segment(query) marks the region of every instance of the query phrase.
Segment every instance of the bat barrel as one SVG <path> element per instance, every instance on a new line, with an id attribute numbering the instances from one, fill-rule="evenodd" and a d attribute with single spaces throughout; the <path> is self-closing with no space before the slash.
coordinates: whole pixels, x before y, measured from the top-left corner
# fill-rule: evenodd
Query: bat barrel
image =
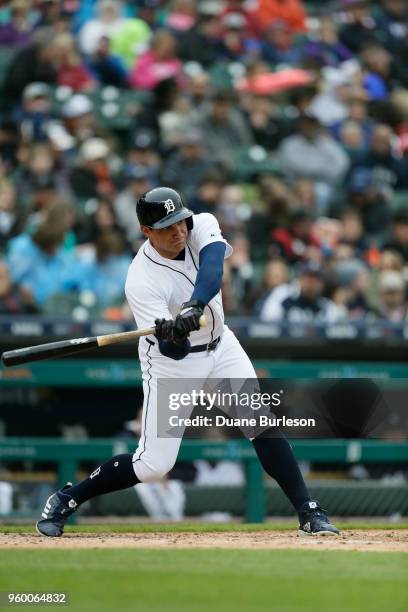
<path id="1" fill-rule="evenodd" d="M 96 337 L 90 338 L 83 338 L 60 341 L 8 351 L 2 354 L 2 361 L 5 366 L 9 367 L 23 364 L 28 362 L 44 360 L 55 357 L 68 355 L 84 351 L 98 346 Z"/>

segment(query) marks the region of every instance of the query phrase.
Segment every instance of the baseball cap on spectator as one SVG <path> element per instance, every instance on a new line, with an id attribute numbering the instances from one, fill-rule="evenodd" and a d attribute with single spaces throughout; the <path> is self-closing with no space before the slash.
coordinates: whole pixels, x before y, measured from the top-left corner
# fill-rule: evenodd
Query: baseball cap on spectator
<path id="1" fill-rule="evenodd" d="M 50 88 L 46 83 L 40 82 L 32 82 L 25 87 L 23 91 L 23 100 L 30 100 L 41 97 L 50 97 L 51 92 Z"/>
<path id="2" fill-rule="evenodd" d="M 373 181 L 372 173 L 371 169 L 367 168 L 357 168 L 352 174 L 350 178 L 349 185 L 349 191 L 352 193 L 363 193 L 372 185 Z"/>
<path id="3" fill-rule="evenodd" d="M 68 119 L 76 118 L 86 114 L 93 111 L 93 105 L 89 98 L 82 94 L 75 94 L 70 98 L 69 98 L 62 108 L 62 117 Z"/>
<path id="4" fill-rule="evenodd" d="M 155 138 L 152 132 L 148 130 L 141 130 L 136 132 L 133 139 L 133 148 L 138 149 L 150 149 L 154 148 L 155 144 Z"/>
<path id="5" fill-rule="evenodd" d="M 220 15 L 224 7 L 224 3 L 219 0 L 204 0 L 198 4 L 197 10 L 200 15 L 207 16 L 215 16 Z"/>
<path id="6" fill-rule="evenodd" d="M 379 277 L 378 285 L 380 292 L 399 291 L 404 291 L 405 287 L 405 282 L 402 274 L 396 271 L 390 270 L 381 273 Z"/>
<path id="7" fill-rule="evenodd" d="M 244 15 L 240 13 L 236 12 L 232 12 L 226 14 L 221 21 L 222 26 L 229 29 L 235 29 L 239 30 L 247 27 L 247 21 Z"/>
<path id="8" fill-rule="evenodd" d="M 83 160 L 88 161 L 93 161 L 107 157 L 110 151 L 108 145 L 104 139 L 98 138 L 90 138 L 81 145 L 80 151 L 80 155 Z"/>
<path id="9" fill-rule="evenodd" d="M 361 272 L 365 272 L 367 269 L 364 263 L 357 259 L 352 259 L 348 260 L 342 261 L 335 266 L 334 273 L 334 279 L 337 284 L 344 287 L 352 285 L 357 278 Z"/>
<path id="10" fill-rule="evenodd" d="M 310 276 L 315 276 L 323 279 L 323 269 L 319 262 L 315 261 L 306 261 L 308 262 L 303 262 L 298 265 L 296 269 L 299 276 L 309 275 Z"/>

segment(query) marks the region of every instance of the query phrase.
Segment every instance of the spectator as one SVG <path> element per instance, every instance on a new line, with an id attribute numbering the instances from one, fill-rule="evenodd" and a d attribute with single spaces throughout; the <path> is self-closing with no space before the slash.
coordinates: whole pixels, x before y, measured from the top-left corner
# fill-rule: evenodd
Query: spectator
<path id="1" fill-rule="evenodd" d="M 152 90 L 159 82 L 169 78 L 173 78 L 177 81 L 178 85 L 182 85 L 182 63 L 176 56 L 177 42 L 175 36 L 169 31 L 163 29 L 155 32 L 148 51 L 139 56 L 129 76 L 129 81 L 132 87 L 141 89 Z"/>
<path id="2" fill-rule="evenodd" d="M 405 0 L 381 0 L 382 6 L 379 13 L 376 18 L 376 26 L 378 35 L 385 47 L 393 53 L 400 59 L 406 58 L 406 42 L 408 34 L 408 9 Z M 401 65 L 406 67 L 406 63 L 401 63 Z"/>
<path id="3" fill-rule="evenodd" d="M 142 16 L 143 7 L 139 7 L 139 18 L 130 18 L 124 19 L 118 27 L 114 29 L 110 37 L 111 41 L 111 52 L 121 58 L 127 70 L 130 70 L 134 64 L 137 57 L 145 51 L 151 37 L 151 26 L 155 24 L 149 23 L 147 19 Z M 148 6 L 145 5 L 145 10 L 148 10 Z"/>
<path id="4" fill-rule="evenodd" d="M 392 195 L 393 190 L 403 189 L 408 187 L 408 164 L 402 160 L 398 159 L 394 153 L 392 145 L 393 135 L 392 129 L 388 125 L 380 124 L 374 127 L 369 150 L 356 159 L 350 171 L 350 180 L 356 170 L 363 168 L 371 170 L 372 174 L 372 179 L 375 186 L 386 194 Z"/>
<path id="5" fill-rule="evenodd" d="M 210 81 L 209 74 L 203 70 L 199 70 L 198 72 L 191 75 L 190 80 L 187 85 L 187 88 L 184 94 L 188 99 L 191 107 L 195 112 L 201 112 L 210 99 Z"/>
<path id="6" fill-rule="evenodd" d="M 187 199 L 193 194 L 200 183 L 206 176 L 214 166 L 214 162 L 204 153 L 202 145 L 203 139 L 203 135 L 197 130 L 188 130 L 182 135 L 179 149 L 169 156 L 164 164 L 162 172 L 162 182 L 167 185 L 175 189 L 183 192 Z"/>
<path id="7" fill-rule="evenodd" d="M 101 0 L 98 4 L 98 17 L 90 20 L 85 23 L 80 32 L 78 38 L 81 51 L 87 55 L 91 55 L 97 51 L 100 39 L 104 36 L 111 37 L 119 28 L 124 21 L 120 15 L 120 3 L 110 0 Z"/>
<path id="8" fill-rule="evenodd" d="M 102 196 L 95 200 L 91 200 L 86 212 L 88 216 L 83 223 L 78 229 L 78 243 L 77 252 L 80 259 L 87 263 L 95 260 L 96 254 L 96 243 L 99 238 L 106 234 L 116 233 L 123 234 L 118 222 L 113 204 L 108 198 Z"/>
<path id="9" fill-rule="evenodd" d="M 20 166 L 14 177 L 14 183 L 17 190 L 18 200 L 20 210 L 26 212 L 34 202 L 39 204 L 40 208 L 44 202 L 45 207 L 55 196 L 55 191 L 60 197 L 69 198 L 71 195 L 71 191 L 63 174 L 59 166 L 59 161 L 55 152 L 51 146 L 46 142 L 33 142 L 32 144 L 21 147 L 19 152 Z M 50 188 L 53 194 L 47 193 Z"/>
<path id="10" fill-rule="evenodd" d="M 306 31 L 306 25 L 305 21 L 306 17 L 306 14 L 301 0 L 288 0 L 284 2 L 280 0 L 259 0 L 257 7 L 254 12 L 255 15 L 259 22 L 261 28 L 264 30 L 278 20 L 285 20 L 289 25 L 291 30 L 296 33 Z"/>
<path id="11" fill-rule="evenodd" d="M 161 158 L 158 150 L 158 142 L 153 132 L 147 129 L 141 128 L 135 132 L 132 136 L 126 159 L 127 163 L 131 166 L 143 166 L 147 171 L 150 179 L 153 185 L 158 184 L 159 176 L 161 165 Z"/>
<path id="12" fill-rule="evenodd" d="M 240 232 L 244 232 L 245 228 L 245 221 L 251 217 L 251 211 L 249 206 L 245 201 L 245 196 L 243 188 L 237 184 L 230 184 L 224 186 L 220 194 L 217 209 L 217 217 L 222 228 L 224 236 L 234 236 Z"/>
<path id="13" fill-rule="evenodd" d="M 348 188 L 348 198 L 347 207 L 351 206 L 354 209 L 361 215 L 365 233 L 372 239 L 383 240 L 387 237 L 391 224 L 392 216 L 387 195 L 382 192 L 376 185 L 372 171 L 367 168 L 357 168 L 350 173 Z"/>
<path id="14" fill-rule="evenodd" d="M 36 3 L 37 18 L 35 24 L 36 28 L 47 27 L 52 27 L 57 31 L 59 26 L 64 19 L 67 20 L 69 15 L 65 8 L 61 4 L 58 0 L 37 0 Z M 68 29 L 70 24 L 68 21 Z M 69 31 L 69 29 L 65 30 L 65 31 Z"/>
<path id="15" fill-rule="evenodd" d="M 395 271 L 385 271 L 380 274 L 378 281 L 379 296 L 378 313 L 380 317 L 394 323 L 399 323 L 407 320 L 408 308 L 406 297 L 406 284 L 402 274 Z"/>
<path id="16" fill-rule="evenodd" d="M 73 92 L 80 92 L 95 89 L 96 82 L 81 57 L 76 48 L 75 40 L 71 34 L 67 33 L 63 33 L 56 36 L 54 40 L 54 60 L 56 67 L 56 77 L 58 85 L 69 87 Z"/>
<path id="17" fill-rule="evenodd" d="M 208 14 L 200 12 L 197 22 L 194 27 L 187 31 L 181 40 L 180 49 L 180 58 L 185 62 L 196 62 L 205 68 L 209 67 L 219 59 L 221 35 L 221 27 L 219 18 L 216 14 L 210 13 Z"/>
<path id="18" fill-rule="evenodd" d="M 234 250 L 231 256 L 225 261 L 228 268 L 229 290 L 231 299 L 229 310 L 229 314 L 236 314 L 249 312 L 251 306 L 250 299 L 254 286 L 253 276 L 254 270 L 250 257 L 250 248 L 248 238 L 243 234 L 238 234 L 229 241 Z"/>
<path id="19" fill-rule="evenodd" d="M 51 92 L 49 87 L 46 83 L 34 82 L 25 87 L 22 96 L 22 104 L 15 109 L 11 116 L 20 127 L 21 133 L 25 141 L 43 141 L 48 139 L 48 124 L 53 118 Z"/>
<path id="20" fill-rule="evenodd" d="M 199 115 L 196 123 L 198 127 L 204 135 L 203 142 L 208 155 L 212 159 L 226 164 L 230 163 L 231 155 L 235 152 L 238 147 L 244 147 L 253 144 L 253 139 L 247 124 L 242 116 L 232 105 L 232 99 L 231 94 L 225 91 L 218 91 L 213 97 L 209 109 Z"/>
<path id="21" fill-rule="evenodd" d="M 268 261 L 265 267 L 261 288 L 257 297 L 255 307 L 255 312 L 263 320 L 271 320 L 270 311 L 274 312 L 276 302 L 280 303 L 283 299 L 287 297 L 292 293 L 294 289 L 293 285 L 289 281 L 289 269 L 287 264 L 282 258 L 273 258 Z"/>
<path id="22" fill-rule="evenodd" d="M 241 12 L 234 13 L 230 12 L 221 17 L 222 35 L 222 40 L 219 47 L 219 60 L 223 60 L 235 62 L 249 62 L 253 57 L 257 57 L 260 46 L 256 39 L 251 38 L 248 32 L 248 26 L 246 18 Z"/>
<path id="23" fill-rule="evenodd" d="M 128 268 L 132 259 L 122 234 L 116 230 L 101 233 L 96 240 L 95 259 L 86 265 L 83 271 L 83 275 L 81 281 L 81 291 L 90 291 L 95 295 L 98 306 L 107 307 L 117 305 L 121 305 L 125 300 L 123 289 L 126 279 Z"/>
<path id="24" fill-rule="evenodd" d="M 126 235 L 128 241 L 135 253 L 142 236 L 139 223 L 135 214 L 136 201 L 141 197 L 141 195 L 153 187 L 149 171 L 146 166 L 129 164 L 126 169 L 125 174 L 125 178 L 126 182 L 125 187 L 116 197 L 113 203 L 114 209 L 119 225 Z"/>
<path id="25" fill-rule="evenodd" d="M 400 254 L 406 264 L 408 264 L 408 209 L 402 209 L 395 214 L 392 225 L 392 234 L 390 240 L 385 243 L 383 247 L 384 249 L 393 251 Z"/>
<path id="26" fill-rule="evenodd" d="M 291 215 L 289 228 L 278 227 L 272 231 L 271 242 L 269 252 L 271 257 L 281 257 L 286 261 L 291 264 L 304 260 L 313 259 L 320 259 L 320 254 L 319 243 L 313 235 L 313 217 L 309 212 L 302 210 L 294 210 Z"/>
<path id="27" fill-rule="evenodd" d="M 173 30 L 176 34 L 185 32 L 191 29 L 194 25 L 196 21 L 196 15 L 197 9 L 194 0 L 173 0 L 170 4 L 169 10 L 165 22 L 166 27 Z"/>
<path id="28" fill-rule="evenodd" d="M 222 178 L 217 174 L 210 174 L 201 181 L 197 187 L 195 194 L 189 199 L 189 208 L 196 214 L 204 213 L 208 212 L 214 215 L 220 202 L 222 185 Z"/>
<path id="29" fill-rule="evenodd" d="M 323 125 L 329 127 L 346 119 L 349 113 L 349 105 L 352 99 L 357 97 L 364 98 L 365 94 L 358 82 L 361 77 L 361 71 L 357 63 L 353 61 L 343 62 L 340 68 L 325 68 L 324 72 L 323 87 L 321 92 L 317 94 L 311 103 L 309 109 Z"/>
<path id="30" fill-rule="evenodd" d="M 333 301 L 323 297 L 324 285 L 323 272 L 320 266 L 317 262 L 308 262 L 301 265 L 299 270 L 298 289 L 291 295 L 274 304 L 274 309 L 270 308 L 261 312 L 261 317 L 268 317 L 263 319 L 275 322 L 285 322 L 289 324 L 300 323 L 313 323 L 327 324 L 336 322 L 344 319 L 344 311 L 333 303 Z"/>
<path id="31" fill-rule="evenodd" d="M 34 27 L 29 15 L 32 5 L 31 0 L 12 0 L 10 3 L 10 20 L 5 24 L 0 26 L 0 46 L 7 47 L 24 47 L 31 43 Z"/>
<path id="32" fill-rule="evenodd" d="M 54 54 L 53 33 L 48 31 L 37 31 L 33 37 L 32 43 L 22 48 L 16 53 L 6 71 L 3 84 L 2 91 L 3 102 L 4 106 L 13 106 L 20 103 L 22 94 L 26 86 L 34 82 L 40 82 L 52 85 L 56 85 L 56 70 L 54 64 Z"/>
<path id="33" fill-rule="evenodd" d="M 94 53 L 89 56 L 88 63 L 89 69 L 97 79 L 101 85 L 112 86 L 120 88 L 127 86 L 127 73 L 124 65 L 120 57 L 111 53 L 110 46 L 110 39 L 106 36 L 101 36 L 97 47 Z"/>
<path id="34" fill-rule="evenodd" d="M 324 131 L 316 116 L 309 112 L 304 114 L 299 121 L 299 133 L 295 134 L 284 139 L 279 150 L 279 154 L 283 170 L 290 178 L 295 179 L 301 177 L 306 177 L 326 184 L 332 187 L 341 181 L 347 170 L 349 163 L 347 156 L 341 148 L 328 133 Z"/>
<path id="35" fill-rule="evenodd" d="M 0 258 L 0 315 L 36 314 L 38 310 L 33 301 L 32 296 L 30 291 L 12 284 L 9 270 L 5 261 Z"/>
<path id="36" fill-rule="evenodd" d="M 371 42 L 375 41 L 376 31 L 375 19 L 371 16 L 369 8 L 370 0 L 341 0 L 345 11 L 345 23 L 340 30 L 339 35 L 340 41 L 349 49 L 354 53 L 358 53 L 364 46 Z"/>
<path id="37" fill-rule="evenodd" d="M 343 261 L 337 262 L 332 269 L 332 278 L 335 286 L 331 297 L 337 305 L 346 309 L 348 319 L 355 320 L 362 320 L 369 314 L 373 314 L 373 310 L 370 305 L 367 297 L 367 293 L 369 288 L 369 276 L 367 267 L 360 259 L 350 259 Z"/>
<path id="38" fill-rule="evenodd" d="M 378 268 L 379 272 L 386 271 L 391 271 L 404 272 L 404 259 L 401 254 L 396 251 L 389 249 L 385 248 L 381 253 L 379 261 Z"/>
<path id="39" fill-rule="evenodd" d="M 364 227 L 361 213 L 357 210 L 352 208 L 345 208 L 340 216 L 341 228 L 341 233 L 340 240 L 341 244 L 350 246 L 352 250 L 350 252 L 353 257 L 364 258 L 370 246 L 369 240 L 364 232 Z"/>
<path id="40" fill-rule="evenodd" d="M 302 48 L 295 42 L 294 33 L 288 21 L 281 19 L 277 19 L 270 24 L 266 29 L 263 35 L 261 43 L 261 57 L 266 62 L 273 65 L 282 64 L 291 66 L 298 65 L 302 56 Z"/>
<path id="41" fill-rule="evenodd" d="M 408 86 L 408 77 L 393 60 L 392 56 L 388 50 L 380 45 L 376 44 L 371 44 L 364 48 L 361 56 L 364 70 L 364 87 L 368 94 L 370 100 L 382 100 L 387 98 L 391 90 L 397 86 Z"/>
<path id="42" fill-rule="evenodd" d="M 8 241 L 21 232 L 23 224 L 23 216 L 17 205 L 15 184 L 5 178 L 0 179 L 0 253 L 5 253 Z"/>
<path id="43" fill-rule="evenodd" d="M 280 108 L 270 97 L 261 95 L 253 95 L 248 98 L 245 115 L 255 143 L 268 151 L 274 151 L 285 137 L 289 135 L 289 123 L 282 113 Z"/>
<path id="44" fill-rule="evenodd" d="M 319 20 L 318 34 L 317 39 L 308 41 L 305 46 L 303 52 L 307 59 L 309 57 L 319 61 L 319 65 L 336 67 L 343 62 L 352 58 L 353 56 L 350 50 L 343 44 L 339 40 L 336 24 L 332 17 L 324 17 Z"/>
<path id="45" fill-rule="evenodd" d="M 114 183 L 112 179 L 108 160 L 110 153 L 108 145 L 103 139 L 97 138 L 91 138 L 83 143 L 80 149 L 80 158 L 79 165 L 73 169 L 71 176 L 71 183 L 74 194 L 80 199 L 93 198 L 103 195 L 112 195 L 116 190 Z"/>
<path id="46" fill-rule="evenodd" d="M 69 211 L 65 205 L 55 203 L 47 212 L 33 235 L 21 234 L 10 241 L 6 260 L 14 283 L 17 283 L 22 289 L 30 291 L 37 306 L 42 307 L 48 298 L 53 294 L 61 292 L 68 292 L 78 287 L 81 275 L 81 268 L 71 252 L 67 251 L 63 248 L 64 239 L 68 226 L 68 217 Z"/>
<path id="47" fill-rule="evenodd" d="M 89 98 L 83 94 L 74 94 L 62 105 L 61 115 L 63 122 L 52 126 L 48 133 L 53 146 L 59 151 L 70 151 L 75 157 L 79 147 L 86 139 L 94 136 L 97 129 L 96 118 L 93 105 Z"/>
<path id="48" fill-rule="evenodd" d="M 223 4 L 223 8 L 220 15 L 221 19 L 229 14 L 237 14 L 242 15 L 245 19 L 248 29 L 249 34 L 254 38 L 259 38 L 260 34 L 261 34 L 258 21 L 256 16 L 251 8 L 251 3 L 246 2 L 246 0 L 228 0 Z"/>

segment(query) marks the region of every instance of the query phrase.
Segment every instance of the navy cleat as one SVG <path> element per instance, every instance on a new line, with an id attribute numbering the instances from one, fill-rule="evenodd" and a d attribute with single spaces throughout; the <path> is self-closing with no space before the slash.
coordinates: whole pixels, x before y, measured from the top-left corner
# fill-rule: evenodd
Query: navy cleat
<path id="1" fill-rule="evenodd" d="M 331 524 L 325 510 L 324 511 L 316 501 L 309 501 L 303 505 L 299 513 L 299 524 L 300 522 L 298 533 L 301 536 L 314 536 L 318 535 L 325 536 L 334 536 L 339 535 L 339 531 L 335 526 Z"/>
<path id="2" fill-rule="evenodd" d="M 53 494 L 48 498 L 42 513 L 42 517 L 36 524 L 36 530 L 41 535 L 51 537 L 58 537 L 62 536 L 67 519 L 74 513 L 78 506 L 78 505 L 72 497 L 63 492 L 72 486 L 72 483 L 67 483 L 62 489 Z"/>

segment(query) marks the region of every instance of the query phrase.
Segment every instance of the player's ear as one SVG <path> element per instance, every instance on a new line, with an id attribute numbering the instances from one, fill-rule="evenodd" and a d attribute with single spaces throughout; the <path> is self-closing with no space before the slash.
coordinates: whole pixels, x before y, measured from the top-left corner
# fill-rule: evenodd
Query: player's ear
<path id="1" fill-rule="evenodd" d="M 152 229 L 147 226 L 143 225 L 141 225 L 140 228 L 142 232 L 145 237 L 149 238 L 152 232 Z"/>

